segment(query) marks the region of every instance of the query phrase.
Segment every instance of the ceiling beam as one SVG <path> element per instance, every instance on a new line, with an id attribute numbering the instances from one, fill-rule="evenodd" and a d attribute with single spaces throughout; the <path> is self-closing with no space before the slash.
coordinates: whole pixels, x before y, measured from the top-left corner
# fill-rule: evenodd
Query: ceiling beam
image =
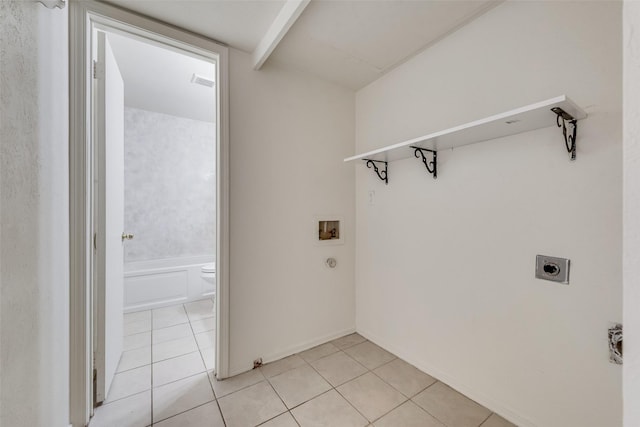
<path id="1" fill-rule="evenodd" d="M 254 70 L 259 70 L 287 33 L 310 2 L 312 0 L 287 0 L 283 6 L 280 12 L 273 22 L 269 29 L 258 44 L 253 53 L 252 57 Z"/>

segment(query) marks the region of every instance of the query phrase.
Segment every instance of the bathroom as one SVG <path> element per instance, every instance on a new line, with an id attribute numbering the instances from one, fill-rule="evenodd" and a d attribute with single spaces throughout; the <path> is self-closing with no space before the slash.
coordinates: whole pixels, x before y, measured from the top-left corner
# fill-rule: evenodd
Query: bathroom
<path id="1" fill-rule="evenodd" d="M 122 237 L 123 264 L 122 321 L 122 345 L 106 343 L 106 351 L 117 364 L 112 376 L 107 372 L 104 398 L 106 402 L 115 400 L 124 390 L 121 386 L 126 378 L 148 369 L 153 365 L 158 373 L 163 365 L 169 373 L 177 366 L 187 368 L 195 363 L 208 372 L 214 369 L 216 330 L 215 309 L 216 283 L 216 182 L 216 63 L 128 34 L 109 32 L 106 37 L 121 76 L 124 90 L 123 122 L 124 222 Z"/>

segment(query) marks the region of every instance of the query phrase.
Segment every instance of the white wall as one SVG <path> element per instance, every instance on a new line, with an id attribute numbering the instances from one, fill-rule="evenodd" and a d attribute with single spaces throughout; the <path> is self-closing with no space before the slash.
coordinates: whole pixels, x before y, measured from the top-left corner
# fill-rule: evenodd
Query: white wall
<path id="1" fill-rule="evenodd" d="M 353 151 L 354 123 L 354 92 L 301 75 L 267 67 L 260 73 L 252 71 L 250 56 L 233 50 L 231 54 L 231 213 L 232 217 L 231 316 L 231 373 L 249 370 L 255 357 L 271 360 L 355 329 L 353 276 L 354 222 L 354 170 L 339 160 Z M 51 11 L 34 2 L 0 2 L 2 21 L 2 111 L 1 177 L 0 348 L 0 417 L 0 425 L 61 426 L 68 424 L 68 138 L 67 9 Z M 341 214 L 345 221 L 343 246 L 314 246 L 314 214 Z M 336 256 L 339 265 L 334 271 L 323 266 L 327 256 Z"/>
<path id="2" fill-rule="evenodd" d="M 230 60 L 231 108 L 230 153 L 231 241 L 230 304 L 231 325 L 230 372 L 234 374 L 251 368 L 253 360 L 261 356 L 267 362 L 353 330 L 355 325 L 354 310 L 354 168 L 340 161 L 354 150 L 354 92 L 298 73 L 290 72 L 268 65 L 260 72 L 252 72 L 250 55 L 231 49 Z M 343 215 L 345 245 L 337 246 L 316 246 L 317 232 L 313 217 L 318 214 Z M 323 265 L 328 256 L 336 257 L 339 266 L 332 270 Z"/>
<path id="3" fill-rule="evenodd" d="M 587 110 L 590 117 L 579 124 L 577 161 L 570 163 L 553 116 L 546 129 L 439 153 L 438 179 L 434 181 L 417 158 L 390 163 L 387 187 L 362 162 L 356 166 L 356 324 L 359 332 L 522 426 L 618 426 L 622 424 L 621 367 L 609 363 L 606 336 L 610 322 L 621 321 L 621 4 L 617 2 L 505 2 L 356 94 L 356 152 L 362 152 L 566 93 Z M 536 253 L 571 258 L 571 285 L 565 286 L 533 278 Z M 377 192 L 373 207 L 368 202 L 368 190 Z"/>
<path id="4" fill-rule="evenodd" d="M 67 10 L 50 10 L 35 2 L 17 1 L 1 1 L 0 6 L 0 38 L 1 42 L 0 103 L 1 142 L 0 147 L 0 282 L 0 426 L 62 427 L 68 425 L 68 184 L 68 137 Z"/>
<path id="5" fill-rule="evenodd" d="M 623 22 L 624 36 L 623 51 L 624 63 L 623 67 L 624 109 L 623 125 L 624 129 L 623 163 L 624 173 L 624 194 L 623 240 L 624 254 L 623 262 L 624 302 L 624 426 L 635 427 L 640 425 L 640 387 L 640 309 L 640 243 L 640 145 L 638 141 L 640 134 L 640 43 L 640 3 L 627 1 L 624 4 Z"/>
<path id="6" fill-rule="evenodd" d="M 620 321 L 620 64 L 619 5 L 598 3 L 505 3 L 358 94 L 358 152 L 565 92 L 590 111 L 590 118 L 581 123 L 577 163 L 569 164 L 555 128 L 441 154 L 440 177 L 435 183 L 413 159 L 391 164 L 390 186 L 384 187 L 362 165 L 357 166 L 358 250 L 358 326 L 363 332 L 422 367 L 467 388 L 475 396 L 539 425 L 620 425 L 620 368 L 607 363 L 605 332 L 609 321 Z M 352 154 L 354 100 L 348 91 L 296 74 L 267 67 L 263 73 L 250 72 L 250 56 L 231 50 L 232 115 L 232 289 L 232 372 L 246 369 L 256 356 L 268 357 L 353 327 L 353 188 L 353 167 L 335 160 Z M 0 425 L 65 426 L 68 420 L 67 161 L 67 9 L 50 11 L 35 2 L 1 2 L 0 143 Z M 572 282 L 569 288 L 533 280 L 532 264 L 536 252 L 572 257 Z M 313 214 L 341 213 L 346 221 L 345 246 L 317 247 L 311 244 Z M 329 254 L 338 258 L 338 270 L 326 270 L 322 263 Z M 632 340 L 627 334 L 625 369 L 631 368 Z M 368 188 L 376 189 L 376 204 L 370 207 L 365 200 Z M 509 262 L 497 276 L 491 263 L 502 258 Z M 637 425 L 633 413 L 627 412 L 628 427 Z M 543 196 L 552 199 L 542 209 Z M 545 191 L 556 184 L 559 192 Z M 462 269 L 451 260 L 463 260 Z"/>

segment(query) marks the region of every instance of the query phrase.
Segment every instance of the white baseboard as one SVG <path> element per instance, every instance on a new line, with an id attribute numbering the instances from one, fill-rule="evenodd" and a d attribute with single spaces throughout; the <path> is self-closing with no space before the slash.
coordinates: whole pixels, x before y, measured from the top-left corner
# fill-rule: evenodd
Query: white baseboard
<path id="1" fill-rule="evenodd" d="M 361 335 L 377 345 L 394 354 L 398 357 L 454 389 L 520 427 L 537 427 L 537 425 L 511 408 L 506 406 L 502 403 L 497 401 L 470 387 L 453 376 L 446 373 L 412 355 L 405 350 L 394 346 L 374 334 L 362 329 L 356 331 Z"/>
<path id="2" fill-rule="evenodd" d="M 347 329 L 335 332 L 310 340 L 291 346 L 282 351 L 262 356 L 263 363 L 269 363 L 314 347 L 349 334 L 356 332 L 355 326 Z M 230 377 L 249 371 L 251 368 L 244 370 L 241 368 L 228 373 Z"/>

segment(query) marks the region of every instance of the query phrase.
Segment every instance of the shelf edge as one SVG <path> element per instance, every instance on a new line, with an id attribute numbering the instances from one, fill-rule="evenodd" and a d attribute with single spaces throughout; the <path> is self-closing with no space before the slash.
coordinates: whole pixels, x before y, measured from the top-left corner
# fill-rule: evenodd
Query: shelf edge
<path id="1" fill-rule="evenodd" d="M 575 109 L 577 120 L 581 120 L 587 117 L 587 113 L 583 110 L 574 102 L 564 94 L 559 96 L 507 111 L 450 128 L 404 141 L 380 148 L 346 158 L 342 161 L 347 162 L 364 159 L 402 148 L 439 137 L 482 125 L 505 119 L 516 115 L 543 108 L 556 104 L 564 102 L 569 103 L 571 107 Z M 549 127 L 556 123 L 550 122 Z"/>

